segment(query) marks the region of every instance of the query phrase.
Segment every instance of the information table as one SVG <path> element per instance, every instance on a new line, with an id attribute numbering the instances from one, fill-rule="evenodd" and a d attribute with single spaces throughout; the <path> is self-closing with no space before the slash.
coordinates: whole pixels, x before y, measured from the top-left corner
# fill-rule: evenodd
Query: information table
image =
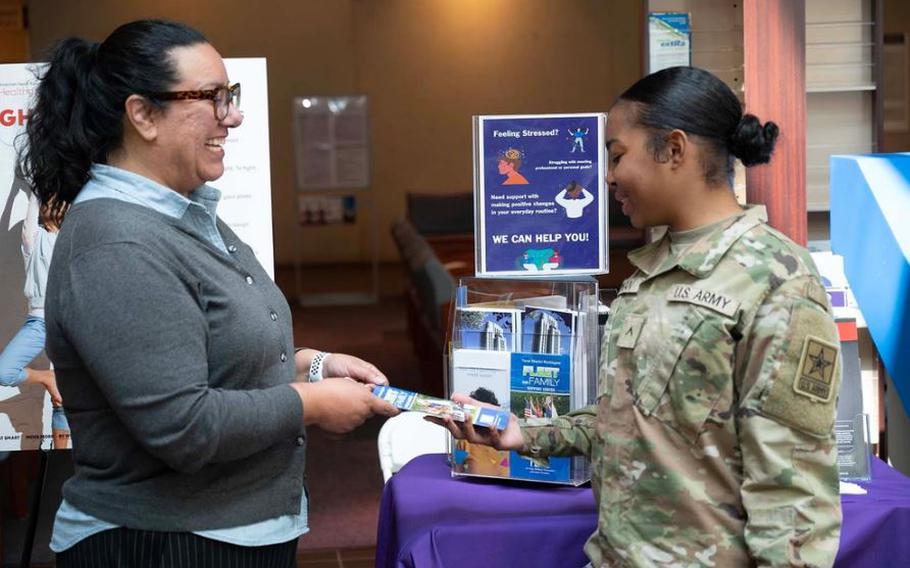
<path id="1" fill-rule="evenodd" d="M 417 457 L 389 480 L 382 495 L 376 553 L 376 567 L 461 568 L 466 566 L 581 567 L 588 562 L 581 549 L 597 523 L 591 487 L 555 487 L 451 477 L 446 455 L 432 454 Z M 910 558 L 910 480 L 873 457 L 873 482 L 865 485 L 868 495 L 842 495 L 844 522 L 836 567 L 891 566 Z"/>

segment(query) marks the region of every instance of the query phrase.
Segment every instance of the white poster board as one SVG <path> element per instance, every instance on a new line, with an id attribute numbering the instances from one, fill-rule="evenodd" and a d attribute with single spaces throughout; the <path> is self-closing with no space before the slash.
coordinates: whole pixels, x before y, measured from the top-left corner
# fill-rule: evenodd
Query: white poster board
<path id="1" fill-rule="evenodd" d="M 272 223 L 269 139 L 267 67 L 265 58 L 233 58 L 224 60 L 231 83 L 238 82 L 242 85 L 241 109 L 245 118 L 241 127 L 231 130 L 225 148 L 225 172 L 223 177 L 211 184 L 222 191 L 222 200 L 218 208 L 219 215 L 243 241 L 251 247 L 265 270 L 274 278 L 274 257 Z"/>
<path id="2" fill-rule="evenodd" d="M 262 58 L 225 59 L 230 82 L 240 82 L 242 86 L 241 110 L 244 114 L 243 126 L 231 131 L 226 145 L 225 174 L 212 184 L 223 192 L 219 215 L 254 252 L 269 275 L 274 275 L 271 211 L 266 60 Z M 16 155 L 13 141 L 24 129 L 31 100 L 36 84 L 34 66 L 23 64 L 0 65 L 0 349 L 4 348 L 24 323 L 28 307 L 23 295 L 24 269 L 20 250 L 22 221 L 25 217 L 28 199 L 26 187 L 14 177 Z M 51 447 L 51 404 L 43 386 L 0 387 L 0 451 L 25 450 Z M 47 361 L 43 353 L 34 363 L 36 368 L 47 368 Z"/>

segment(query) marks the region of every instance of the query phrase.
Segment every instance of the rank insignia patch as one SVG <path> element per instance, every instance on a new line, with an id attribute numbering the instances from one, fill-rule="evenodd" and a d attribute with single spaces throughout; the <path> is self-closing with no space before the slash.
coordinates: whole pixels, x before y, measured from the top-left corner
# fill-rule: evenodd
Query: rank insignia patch
<path id="1" fill-rule="evenodd" d="M 622 330 L 617 340 L 617 347 L 631 349 L 636 345 L 644 323 L 644 317 L 640 315 L 629 315 L 622 326 Z"/>
<path id="2" fill-rule="evenodd" d="M 804 343 L 801 356 L 793 386 L 794 392 L 820 402 L 829 402 L 833 393 L 835 372 L 838 360 L 839 346 L 812 336 L 807 336 Z"/>

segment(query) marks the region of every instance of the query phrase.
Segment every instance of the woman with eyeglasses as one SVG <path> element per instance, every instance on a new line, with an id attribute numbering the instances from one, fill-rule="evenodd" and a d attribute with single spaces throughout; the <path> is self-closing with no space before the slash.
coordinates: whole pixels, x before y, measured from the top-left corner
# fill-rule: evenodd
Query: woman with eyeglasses
<path id="1" fill-rule="evenodd" d="M 61 223 L 46 296 L 47 352 L 53 361 L 72 430 L 75 475 L 65 484 L 51 542 L 59 566 L 295 566 L 297 538 L 308 530 L 304 471 L 307 424 L 338 432 L 350 431 L 374 413 L 393 414 L 397 411 L 371 394 L 369 383 L 388 382 L 377 368 L 355 357 L 306 349 L 294 351 L 290 309 L 281 293 L 244 243 L 215 215 L 220 192 L 207 184 L 223 175 L 224 144 L 230 129 L 241 126 L 240 85 L 230 83 L 220 55 L 199 32 L 178 23 L 142 20 L 121 26 L 99 45 L 74 38 L 58 43 L 41 77 L 20 158 L 20 172 Z"/>

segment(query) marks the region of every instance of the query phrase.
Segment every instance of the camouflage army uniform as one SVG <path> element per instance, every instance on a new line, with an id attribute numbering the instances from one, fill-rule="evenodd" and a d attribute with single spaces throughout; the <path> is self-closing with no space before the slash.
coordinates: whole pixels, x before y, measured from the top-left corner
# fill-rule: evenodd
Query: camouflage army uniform
<path id="1" fill-rule="evenodd" d="M 599 507 L 599 528 L 584 547 L 594 566 L 831 566 L 838 549 L 841 517 L 833 424 L 840 373 L 839 341 L 823 287 L 809 253 L 763 223 L 764 208 L 755 208 L 712 226 L 667 236 L 628 255 L 638 271 L 622 285 L 604 336 L 597 404 L 554 420 L 551 427 L 524 427 L 525 452 L 538 456 L 583 453 L 592 458 L 592 484 Z"/>

